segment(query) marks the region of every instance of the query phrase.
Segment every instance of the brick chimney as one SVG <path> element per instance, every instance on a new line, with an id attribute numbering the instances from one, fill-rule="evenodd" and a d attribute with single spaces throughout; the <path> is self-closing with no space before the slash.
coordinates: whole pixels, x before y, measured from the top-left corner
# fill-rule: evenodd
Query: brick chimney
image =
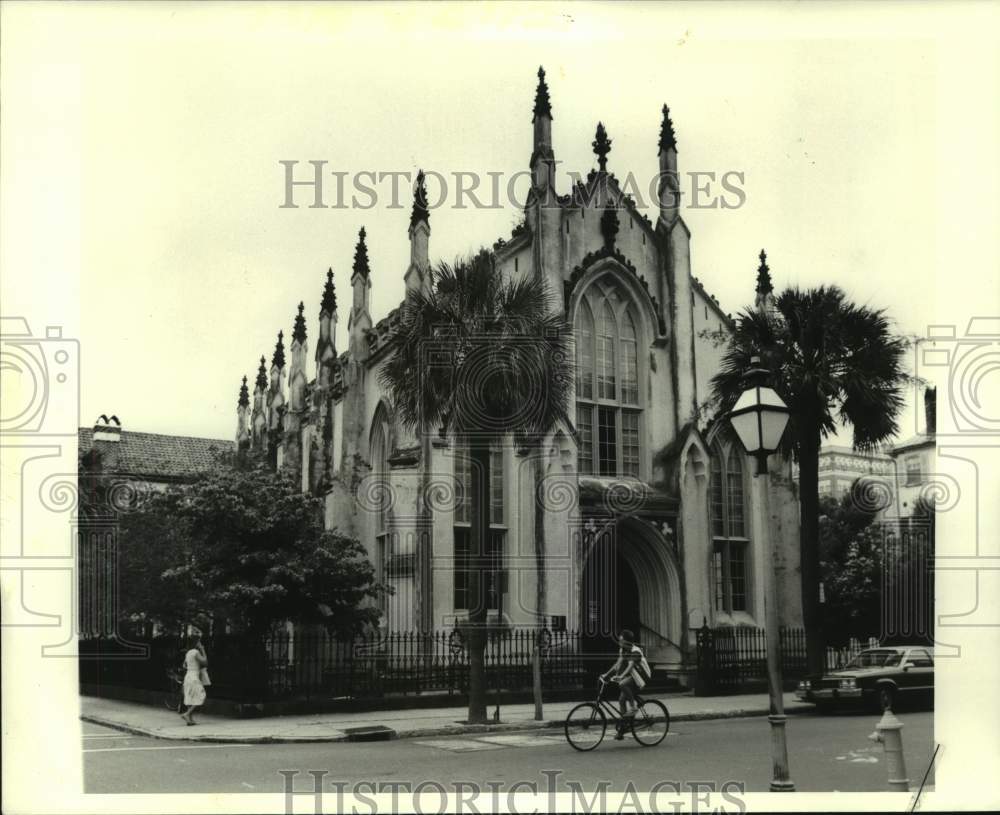
<path id="1" fill-rule="evenodd" d="M 120 441 L 121 433 L 122 429 L 120 421 L 116 415 L 113 415 L 109 418 L 106 414 L 101 414 L 95 424 L 93 430 L 93 441 L 116 442 Z"/>
<path id="2" fill-rule="evenodd" d="M 929 387 L 925 389 L 924 398 L 924 404 L 926 428 L 925 433 L 929 436 L 936 436 L 936 387 Z"/>

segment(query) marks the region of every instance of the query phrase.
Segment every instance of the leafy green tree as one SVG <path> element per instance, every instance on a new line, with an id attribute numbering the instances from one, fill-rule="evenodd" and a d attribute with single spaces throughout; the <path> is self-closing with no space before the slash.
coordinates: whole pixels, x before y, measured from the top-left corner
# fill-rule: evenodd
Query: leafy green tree
<path id="1" fill-rule="evenodd" d="M 791 413 L 782 451 L 795 457 L 799 466 L 801 591 L 809 670 L 815 673 L 823 671 L 825 646 L 819 597 L 820 576 L 818 458 L 822 439 L 836 431 L 838 421 L 852 428 L 854 449 L 868 451 L 898 432 L 897 418 L 903 406 L 902 388 L 907 379 L 901 364 L 908 340 L 893 334 L 885 311 L 853 304 L 838 286 L 823 286 L 811 289 L 788 288 L 776 298 L 774 309 L 748 309 L 739 314 L 718 372 L 712 381 L 714 400 L 724 411 L 729 409 L 747 385 L 744 376 L 753 355 L 760 355 L 762 366 L 770 371 L 768 384 L 788 403 Z"/>
<path id="2" fill-rule="evenodd" d="M 877 514 L 858 504 L 851 490 L 838 501 L 828 496 L 821 497 L 819 504 L 819 541 L 821 560 L 821 577 L 824 589 L 824 631 L 828 645 L 844 646 L 852 636 L 863 639 L 879 633 L 881 625 L 881 608 L 884 544 L 884 526 L 874 523 Z"/>
<path id="3" fill-rule="evenodd" d="M 284 620 L 321 623 L 337 633 L 356 632 L 377 621 L 378 612 L 371 602 L 384 589 L 375 582 L 375 571 L 359 542 L 323 528 L 320 500 L 302 493 L 297 478 L 287 471 L 274 472 L 259 464 L 240 469 L 223 462 L 188 485 L 174 487 L 154 496 L 136 512 L 121 515 L 119 540 L 120 574 L 119 608 L 124 619 L 155 621 L 169 630 L 191 623 L 205 627 L 210 620 L 224 621 L 236 630 L 258 635 Z"/>
<path id="4" fill-rule="evenodd" d="M 859 506 L 853 490 L 838 501 L 828 498 L 821 499 L 820 531 L 821 567 L 824 590 L 824 629 L 829 644 L 843 646 L 852 636 L 861 639 L 877 636 L 887 642 L 913 642 L 932 643 L 933 607 L 934 506 L 924 502 L 918 503 L 912 516 L 901 518 L 878 519 L 875 513 Z"/>
<path id="5" fill-rule="evenodd" d="M 452 432 L 460 444 L 467 442 L 471 464 L 469 610 L 469 722 L 486 721 L 484 652 L 487 634 L 487 581 L 491 567 L 486 550 L 489 519 L 490 445 L 510 434 L 528 444 L 546 432 L 564 415 L 570 394 L 571 376 L 568 327 L 562 317 L 550 310 L 550 293 L 541 278 L 506 279 L 496 270 L 494 256 L 486 250 L 453 266 L 444 263 L 433 270 L 427 290 L 410 289 L 401 310 L 399 339 L 396 350 L 381 372 L 381 381 L 389 393 L 401 423 L 422 433 Z"/>

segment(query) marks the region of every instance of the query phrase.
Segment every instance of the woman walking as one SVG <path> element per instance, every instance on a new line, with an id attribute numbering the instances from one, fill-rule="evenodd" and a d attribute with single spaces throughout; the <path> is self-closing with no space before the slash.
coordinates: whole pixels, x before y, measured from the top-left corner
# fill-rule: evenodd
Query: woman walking
<path id="1" fill-rule="evenodd" d="M 205 682 L 207 678 L 207 656 L 199 635 L 193 635 L 189 641 L 189 648 L 185 655 L 184 663 L 186 672 L 183 684 L 184 704 L 188 707 L 180 714 L 190 726 L 196 724 L 193 718 L 194 711 L 204 703 L 206 699 Z"/>

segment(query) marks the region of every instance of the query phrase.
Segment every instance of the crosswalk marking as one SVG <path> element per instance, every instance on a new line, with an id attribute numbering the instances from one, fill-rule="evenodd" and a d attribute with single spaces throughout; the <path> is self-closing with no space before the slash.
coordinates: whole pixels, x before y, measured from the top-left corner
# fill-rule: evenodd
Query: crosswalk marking
<path id="1" fill-rule="evenodd" d="M 440 740 L 425 740 L 416 742 L 416 744 L 457 752 L 500 749 L 502 745 L 492 744 L 477 740 L 442 739 Z"/>
<path id="2" fill-rule="evenodd" d="M 496 749 L 508 747 L 523 748 L 558 745 L 566 745 L 564 736 L 552 734 L 521 733 L 517 734 L 483 735 L 472 739 L 440 739 L 415 741 L 416 744 L 454 752 L 461 752 Z M 666 737 L 673 737 L 679 735 L 674 732 L 668 732 Z M 609 732 L 608 737 L 613 736 L 613 732 Z M 593 735 L 596 742 L 598 734 Z M 579 735 L 575 740 L 580 741 Z"/>
<path id="3" fill-rule="evenodd" d="M 478 740 L 505 746 L 537 746 L 556 743 L 564 743 L 565 739 L 561 736 L 522 734 L 512 734 L 508 735 L 484 736 Z"/>

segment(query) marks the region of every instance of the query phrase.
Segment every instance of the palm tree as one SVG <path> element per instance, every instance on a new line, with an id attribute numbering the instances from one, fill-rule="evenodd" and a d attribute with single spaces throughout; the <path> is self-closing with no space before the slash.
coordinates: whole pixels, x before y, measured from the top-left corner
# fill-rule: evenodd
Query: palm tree
<path id="1" fill-rule="evenodd" d="M 908 378 L 901 365 L 908 341 L 892 333 L 885 311 L 854 305 L 836 285 L 809 289 L 789 288 L 778 296 L 772 308 L 753 308 L 740 313 L 717 375 L 712 378 L 713 399 L 727 411 L 747 384 L 744 379 L 752 355 L 760 355 L 762 366 L 770 371 L 770 384 L 788 404 L 791 415 L 781 451 L 796 457 L 799 468 L 801 590 L 809 672 L 823 671 L 825 649 L 819 595 L 820 568 L 819 541 L 818 457 L 822 439 L 837 430 L 837 421 L 852 427 L 854 449 L 870 450 L 898 433 L 897 418 L 903 405 L 902 387 Z"/>
<path id="2" fill-rule="evenodd" d="M 469 723 L 486 721 L 484 650 L 486 644 L 488 559 L 486 545 L 489 522 L 490 446 L 509 434 L 525 442 L 547 432 L 564 413 L 571 392 L 570 333 L 563 317 L 550 311 L 548 289 L 542 279 L 505 280 L 496 270 L 493 255 L 484 249 L 477 255 L 452 265 L 442 264 L 433 270 L 427 290 L 410 289 L 401 309 L 399 340 L 396 351 L 381 372 L 380 379 L 392 399 L 400 422 L 425 434 L 450 431 L 460 443 L 468 443 L 471 470 L 469 604 Z"/>

